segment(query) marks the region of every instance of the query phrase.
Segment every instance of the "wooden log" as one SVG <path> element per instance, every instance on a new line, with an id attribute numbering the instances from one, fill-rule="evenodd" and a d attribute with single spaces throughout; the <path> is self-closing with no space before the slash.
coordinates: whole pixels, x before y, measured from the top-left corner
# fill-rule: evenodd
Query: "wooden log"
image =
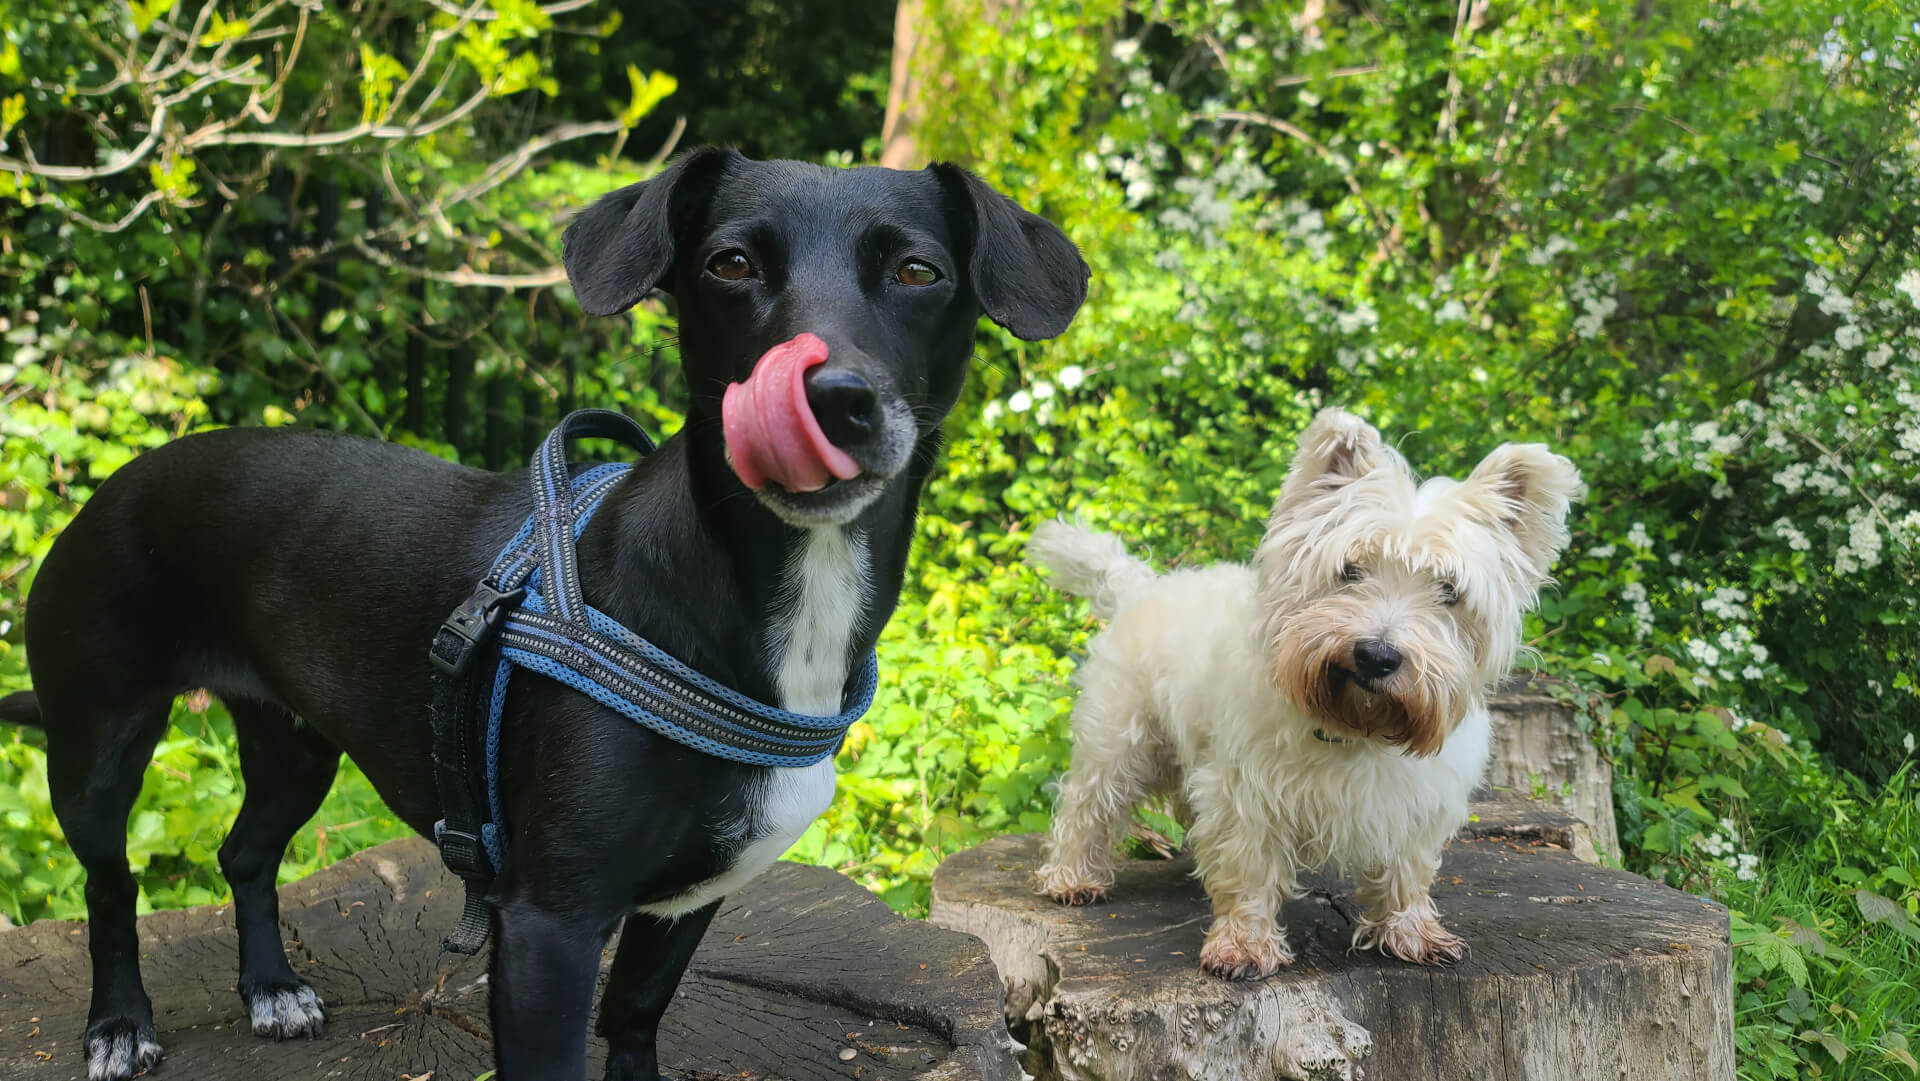
<path id="1" fill-rule="evenodd" d="M 1450 846 L 1432 894 L 1447 926 L 1467 939 L 1473 952 L 1459 966 L 1432 969 L 1349 948 L 1356 916 L 1351 885 L 1324 875 L 1309 878 L 1310 895 L 1285 905 L 1282 917 L 1297 961 L 1265 982 L 1233 983 L 1203 973 L 1197 961 L 1210 910 L 1189 858 L 1123 862 L 1109 903 L 1068 909 L 1034 894 L 1028 882 L 1041 850 L 1038 835 L 1000 837 L 944 861 L 934 877 L 931 921 L 985 940 L 1005 983 L 1009 1025 L 1028 1046 L 1023 1064 L 1041 1081 L 1204 1078 L 1210 1081 L 1382 1081 L 1599 1081 L 1732 1081 L 1734 1072 L 1727 909 L 1626 873 L 1577 861 L 1566 849 L 1576 824 L 1538 804 L 1479 804 L 1476 824 Z"/>
<path id="2" fill-rule="evenodd" d="M 1600 755 L 1589 734 L 1581 730 L 1574 704 L 1579 691 L 1570 683 L 1541 675 L 1510 681 L 1488 702 L 1493 718 L 1492 751 L 1481 795 L 1506 795 L 1540 799 L 1567 813 L 1588 827 L 1573 847 L 1576 855 L 1592 863 L 1603 857 L 1617 860 L 1620 854 L 1613 803 L 1611 766 Z"/>
<path id="3" fill-rule="evenodd" d="M 660 1028 L 662 1066 L 674 1077 L 717 1079 L 1017 1081 L 1016 1046 L 1001 1020 L 998 979 L 977 940 L 896 916 L 874 896 L 831 870 L 782 862 L 724 904 Z M 410 838 L 373 848 L 280 891 L 289 959 L 328 1003 L 329 1021 L 322 1039 L 275 1042 L 251 1036 L 236 988 L 237 939 L 229 906 L 158 913 L 141 919 L 143 969 L 166 1056 L 159 1075 L 203 1081 L 348 1079 L 470 1081 L 491 1068 L 485 960 L 439 955 L 439 942 L 460 913 L 461 889 L 426 842 Z M 87 1074 L 80 1047 L 91 984 L 84 923 L 43 921 L 0 933 L 0 1078 L 67 1081 Z M 591 1077 L 603 1075 L 605 1048 L 596 1037 L 591 1049 Z"/>

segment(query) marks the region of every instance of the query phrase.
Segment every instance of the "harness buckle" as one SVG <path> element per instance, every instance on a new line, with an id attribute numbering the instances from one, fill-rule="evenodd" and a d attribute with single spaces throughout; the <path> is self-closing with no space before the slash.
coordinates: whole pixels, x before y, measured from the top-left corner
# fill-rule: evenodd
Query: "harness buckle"
<path id="1" fill-rule="evenodd" d="M 464 677 L 476 661 L 481 651 L 498 632 L 507 615 L 526 596 L 524 587 L 503 593 L 489 581 L 483 580 L 469 597 L 459 605 L 437 630 L 430 651 L 430 658 L 437 671 L 456 679 Z"/>
<path id="2" fill-rule="evenodd" d="M 449 827 L 445 818 L 434 823 L 434 840 L 447 866 L 463 877 L 486 876 L 492 873 L 493 868 L 479 836 L 474 833 Z"/>

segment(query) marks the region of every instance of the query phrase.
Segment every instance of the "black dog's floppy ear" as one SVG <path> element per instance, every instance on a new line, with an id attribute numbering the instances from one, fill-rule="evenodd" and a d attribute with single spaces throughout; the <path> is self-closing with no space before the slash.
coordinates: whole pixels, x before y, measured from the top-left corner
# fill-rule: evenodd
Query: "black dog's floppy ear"
<path id="1" fill-rule="evenodd" d="M 651 179 L 624 187 L 602 197 L 568 224 L 563 236 L 563 262 L 581 309 L 593 315 L 612 315 L 632 307 L 668 276 L 675 258 L 674 225 L 692 199 L 708 188 L 707 181 L 741 158 L 736 151 L 704 148 L 683 155 Z"/>
<path id="2" fill-rule="evenodd" d="M 964 208 L 971 227 L 968 275 L 974 293 L 987 317 L 1025 341 L 1055 337 L 1065 331 L 1085 299 L 1090 271 L 1075 245 L 1052 223 L 1026 210 L 961 167 L 938 162 L 929 168 Z"/>

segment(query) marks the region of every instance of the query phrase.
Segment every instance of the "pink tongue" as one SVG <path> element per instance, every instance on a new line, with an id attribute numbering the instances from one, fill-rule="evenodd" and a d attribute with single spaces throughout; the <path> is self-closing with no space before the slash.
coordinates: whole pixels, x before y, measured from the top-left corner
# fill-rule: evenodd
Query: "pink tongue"
<path id="1" fill-rule="evenodd" d="M 724 437 L 733 469 L 747 488 L 758 491 L 771 482 L 791 492 L 811 492 L 826 486 L 830 478 L 851 479 L 861 472 L 859 465 L 825 436 L 807 401 L 804 384 L 805 371 L 828 360 L 826 343 L 808 332 L 769 349 L 756 364 L 746 383 L 729 384 L 721 402 Z"/>

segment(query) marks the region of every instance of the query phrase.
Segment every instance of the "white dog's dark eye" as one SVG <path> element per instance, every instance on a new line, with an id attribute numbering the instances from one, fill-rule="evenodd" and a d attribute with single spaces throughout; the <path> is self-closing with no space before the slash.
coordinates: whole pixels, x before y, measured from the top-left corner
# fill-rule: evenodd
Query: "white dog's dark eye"
<path id="1" fill-rule="evenodd" d="M 1348 562 L 1344 565 L 1341 571 L 1340 576 L 1343 581 L 1350 583 L 1362 581 L 1366 575 L 1365 570 L 1355 563 Z"/>
<path id="2" fill-rule="evenodd" d="M 1456 585 L 1450 581 L 1441 581 L 1439 586 L 1441 602 L 1444 606 L 1451 607 L 1457 604 L 1459 595 Z"/>

